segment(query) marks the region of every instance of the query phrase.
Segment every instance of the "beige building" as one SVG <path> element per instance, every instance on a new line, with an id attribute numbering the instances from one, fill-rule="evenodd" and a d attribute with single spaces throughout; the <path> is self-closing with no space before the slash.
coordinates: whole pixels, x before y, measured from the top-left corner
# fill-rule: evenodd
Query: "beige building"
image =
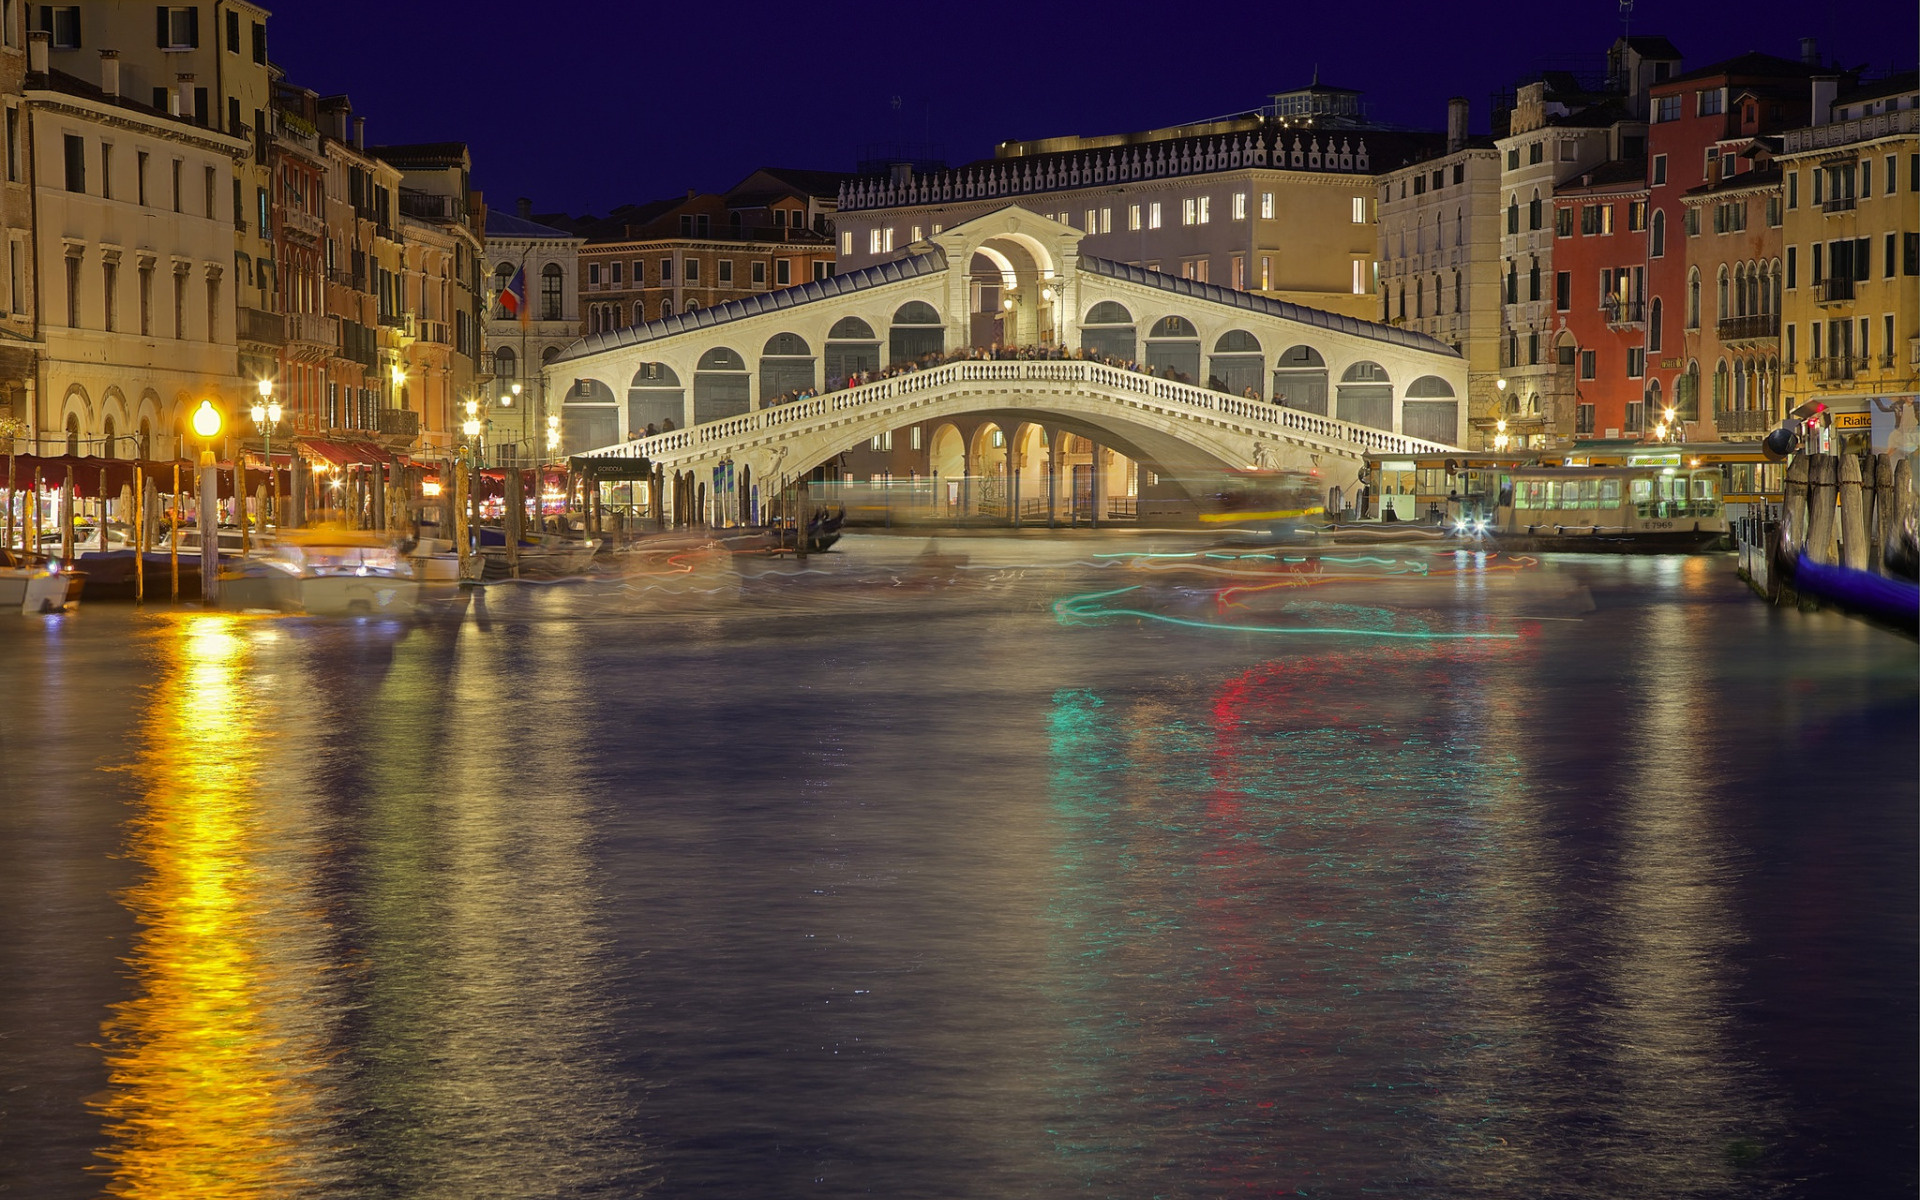
<path id="1" fill-rule="evenodd" d="M 245 149 L 228 170 L 232 265 L 228 283 L 234 303 L 272 313 L 280 290 L 271 215 L 272 78 L 267 45 L 267 9 L 239 0 L 225 0 L 179 5 L 130 4 L 114 0 L 90 0 L 73 6 L 52 7 L 51 67 L 83 79 L 97 78 L 99 56 L 110 52 L 119 60 L 120 95 L 200 127 L 242 140 Z M 281 347 L 252 335 L 262 330 L 243 325 L 239 345 L 241 375 L 255 379 L 276 373 Z M 77 14 L 71 26 L 58 17 L 62 7 Z"/>
<path id="2" fill-rule="evenodd" d="M 531 201 L 522 199 L 513 213 L 488 210 L 486 259 L 491 271 L 485 338 L 489 357 L 482 367 L 493 375 L 492 389 L 496 407 L 491 414 L 497 461 L 544 455 L 547 412 L 558 410 L 557 399 L 546 396 L 543 368 L 579 337 L 578 301 L 581 236 L 533 220 Z M 526 321 L 506 312 L 499 298 L 522 271 L 525 278 Z M 516 384 L 522 389 L 517 399 L 511 391 Z"/>
<path id="3" fill-rule="evenodd" d="M 1380 284 L 1377 319 L 1434 337 L 1461 352 L 1468 365 L 1467 419 L 1472 446 L 1488 445 L 1499 415 L 1501 363 L 1500 156 L 1490 140 L 1469 138 L 1467 100 L 1449 101 L 1447 142 L 1444 152 L 1381 177 L 1378 210 Z"/>
<path id="4" fill-rule="evenodd" d="M 48 33 L 33 32 L 26 94 L 38 228 L 39 322 L 45 341 L 43 392 L 31 419 L 35 441 L 45 451 L 166 457 L 184 452 L 187 413 L 202 398 L 214 400 L 233 419 L 252 399 L 236 372 L 233 276 L 233 170 L 250 150 L 245 140 L 153 108 L 121 93 L 118 63 L 111 55 L 94 55 L 91 79 L 46 69 Z"/>
<path id="5" fill-rule="evenodd" d="M 1865 449 L 1869 429 L 1880 448 L 1886 448 L 1884 429 L 1902 428 L 1908 451 L 1920 443 L 1920 425 L 1910 398 L 1898 406 L 1887 398 L 1920 392 L 1920 89 L 1912 72 L 1835 96 L 1833 79 L 1814 80 L 1813 126 L 1786 132 L 1777 164 L 1782 168 L 1785 194 L 1781 350 L 1782 387 L 1787 410 L 1804 415 L 1815 401 L 1826 406 L 1831 428 L 1856 449 Z"/>
<path id="6" fill-rule="evenodd" d="M 1275 96 L 1267 109 L 1203 124 L 1100 137 L 1066 137 L 1000 144 L 993 159 L 948 171 L 920 174 L 902 163 L 890 176 L 855 179 L 840 194 L 837 217 L 840 269 L 852 270 L 900 257 L 936 233 L 1017 201 L 1085 234 L 1085 254 L 1363 319 L 1376 317 L 1376 176 L 1444 147 L 1442 136 L 1388 130 L 1367 123 L 1358 93 L 1319 85 Z M 976 323 L 993 323 L 1000 311 L 999 282 L 1016 267 L 988 259 L 974 265 Z"/>
<path id="7" fill-rule="evenodd" d="M 33 409 L 38 386 L 39 361 L 35 295 L 33 171 L 27 133 L 28 118 L 25 106 L 26 40 L 26 4 L 0 5 L 0 133 L 5 137 L 5 169 L 0 181 L 0 231 L 4 231 L 4 273 L 0 275 L 0 422 L 24 423 Z"/>

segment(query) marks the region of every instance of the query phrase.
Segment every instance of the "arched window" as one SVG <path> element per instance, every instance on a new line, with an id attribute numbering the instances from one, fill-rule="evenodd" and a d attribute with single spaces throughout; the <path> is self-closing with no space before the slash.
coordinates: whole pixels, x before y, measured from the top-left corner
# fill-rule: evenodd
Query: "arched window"
<path id="1" fill-rule="evenodd" d="M 1209 364 L 1209 386 L 1235 395 L 1265 398 L 1265 361 L 1260 342 L 1251 332 L 1236 329 L 1227 332 L 1217 339 Z"/>
<path id="2" fill-rule="evenodd" d="M 1447 380 L 1437 376 L 1423 376 L 1414 380 L 1406 390 L 1402 407 L 1402 430 L 1406 435 L 1449 444 L 1459 444 L 1459 411 L 1455 390 Z"/>
<path id="3" fill-rule="evenodd" d="M 660 317 L 663 319 L 673 316 L 673 301 L 669 298 L 661 300 Z"/>
<path id="4" fill-rule="evenodd" d="M 1761 282 L 1757 266 L 1749 262 L 1746 269 L 1746 294 L 1742 306 L 1742 315 L 1755 315 L 1761 313 Z"/>
<path id="5" fill-rule="evenodd" d="M 505 295 L 513 277 L 514 271 L 511 264 L 502 262 L 497 268 L 494 275 L 496 297 L 495 310 L 495 318 L 501 320 L 510 319 L 511 315 L 500 301 Z"/>
<path id="6" fill-rule="evenodd" d="M 1419 319 L 1424 317 L 1424 279 L 1415 279 L 1415 318 Z"/>
<path id="7" fill-rule="evenodd" d="M 1455 270 L 1453 274 L 1452 286 L 1454 301 L 1454 312 L 1459 313 L 1465 311 L 1464 295 L 1462 291 L 1462 276 L 1460 270 Z"/>
<path id="8" fill-rule="evenodd" d="M 1273 402 L 1289 408 L 1325 416 L 1328 410 L 1328 371 L 1325 361 L 1315 349 L 1306 345 L 1296 345 L 1281 353 L 1273 373 Z"/>
<path id="9" fill-rule="evenodd" d="M 1393 392 L 1389 376 L 1383 367 L 1373 361 L 1363 360 L 1350 365 L 1343 374 L 1337 392 L 1336 417 L 1341 420 L 1388 431 L 1393 428 Z"/>
<path id="10" fill-rule="evenodd" d="M 812 390 L 816 387 L 815 364 L 809 344 L 796 333 L 784 332 L 775 335 L 765 344 L 760 362 L 761 401 L 763 405 L 774 403 L 789 394 Z"/>
<path id="11" fill-rule="evenodd" d="M 1657 352 L 1662 349 L 1663 333 L 1662 328 L 1663 316 L 1661 299 L 1657 296 L 1651 300 L 1647 329 L 1647 348 L 1649 352 Z"/>
<path id="12" fill-rule="evenodd" d="M 1519 304 L 1519 295 L 1517 265 L 1517 260 L 1509 259 L 1506 286 L 1506 304 Z"/>
<path id="13" fill-rule="evenodd" d="M 725 347 L 716 347 L 707 351 L 697 363 L 694 384 L 694 416 L 697 424 L 745 413 L 750 407 L 750 377 L 745 360 L 737 352 Z"/>
<path id="14" fill-rule="evenodd" d="M 1717 306 L 1716 313 L 1717 319 L 1726 319 L 1729 315 L 1729 274 L 1727 266 L 1722 263 L 1717 276 Z"/>
<path id="15" fill-rule="evenodd" d="M 1398 290 L 1397 305 L 1397 318 L 1401 320 L 1405 320 L 1407 307 L 1406 300 L 1406 288 L 1403 281 Z"/>
<path id="16" fill-rule="evenodd" d="M 1533 230 L 1539 230 L 1542 226 L 1542 201 L 1539 191 L 1535 189 L 1530 200 L 1528 210 L 1528 229 Z"/>
<path id="17" fill-rule="evenodd" d="M 1772 306 L 1770 311 L 1777 314 L 1782 312 L 1781 303 L 1781 265 L 1779 260 L 1772 260 L 1770 275 L 1771 285 Z"/>
<path id="18" fill-rule="evenodd" d="M 637 326 L 645 323 L 644 303 L 640 301 L 635 301 L 633 308 L 633 324 Z"/>
<path id="19" fill-rule="evenodd" d="M 1436 273 L 1434 280 L 1435 315 L 1443 315 L 1444 311 L 1443 302 L 1443 280 L 1440 274 Z"/>
<path id="20" fill-rule="evenodd" d="M 1091 308 L 1081 322 L 1081 346 L 1087 351 L 1115 360 L 1128 361 L 1134 359 L 1136 352 L 1136 330 L 1133 317 L 1128 309 L 1115 301 L 1101 301 Z"/>
<path id="21" fill-rule="evenodd" d="M 1507 231 L 1510 235 L 1519 233 L 1519 207 L 1516 193 L 1510 196 L 1507 212 Z"/>
<path id="22" fill-rule="evenodd" d="M 517 378 L 517 357 L 513 349 L 503 346 L 496 349 L 494 356 L 494 373 L 501 379 L 510 382 Z"/>
<path id="23" fill-rule="evenodd" d="M 1147 366 L 1153 374 L 1187 383 L 1199 383 L 1201 349 L 1197 331 L 1191 322 L 1181 316 L 1171 315 L 1163 318 L 1150 328 L 1146 345 Z"/>
<path id="24" fill-rule="evenodd" d="M 103 436 L 103 456 L 109 458 L 117 458 L 116 445 L 116 427 L 112 416 L 105 416 L 103 420 L 102 430 Z"/>
<path id="25" fill-rule="evenodd" d="M 65 422 L 66 444 L 65 453 L 70 457 L 79 455 L 81 428 L 78 414 L 70 414 Z"/>
<path id="26" fill-rule="evenodd" d="M 1664 257 L 1665 229 L 1666 224 L 1663 210 L 1655 210 L 1652 219 L 1650 239 L 1650 256 L 1655 258 Z"/>
<path id="27" fill-rule="evenodd" d="M 858 374 L 878 371 L 880 367 L 880 342 L 872 327 L 860 317 L 850 316 L 841 319 L 829 330 L 824 356 L 824 374 L 826 386 L 834 389 L 845 385 L 847 380 Z"/>
<path id="28" fill-rule="evenodd" d="M 1713 377 L 1712 390 L 1713 407 L 1716 412 L 1723 411 L 1726 406 L 1730 389 L 1730 374 L 1727 361 L 1722 358 L 1717 364 Z"/>
<path id="29" fill-rule="evenodd" d="M 564 319 L 563 297 L 564 287 L 564 272 L 558 263 L 549 263 L 541 271 L 541 308 L 540 319 L 547 321 L 556 321 Z"/>
<path id="30" fill-rule="evenodd" d="M 1456 208 L 1456 232 L 1455 245 L 1465 245 L 1464 208 Z"/>
<path id="31" fill-rule="evenodd" d="M 1531 256 L 1528 278 L 1528 300 L 1533 301 L 1541 300 L 1541 270 L 1537 256 Z"/>
<path id="32" fill-rule="evenodd" d="M 1698 267 L 1689 269 L 1686 311 L 1686 329 L 1699 329 L 1701 306 L 1701 282 Z"/>
<path id="33" fill-rule="evenodd" d="M 676 426 L 684 422 L 684 389 L 676 372 L 665 363 L 642 363 L 630 382 L 628 397 L 628 435 L 644 435 L 650 424 L 659 432 L 670 421 Z"/>
<path id="34" fill-rule="evenodd" d="M 942 353 L 944 346 L 944 329 L 940 316 L 933 306 L 923 301 L 910 301 L 899 308 L 893 315 L 889 339 L 889 364 L 913 361 L 925 355 Z"/>

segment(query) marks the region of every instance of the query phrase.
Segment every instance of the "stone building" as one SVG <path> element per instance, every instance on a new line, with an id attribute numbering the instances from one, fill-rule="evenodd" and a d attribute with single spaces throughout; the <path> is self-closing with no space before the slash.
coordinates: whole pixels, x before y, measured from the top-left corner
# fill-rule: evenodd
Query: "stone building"
<path id="1" fill-rule="evenodd" d="M 1641 436 L 1659 420 L 1660 407 L 1646 399 L 1647 356 L 1659 350 L 1666 322 L 1659 300 L 1647 301 L 1648 216 L 1645 157 L 1602 163 L 1554 188 L 1552 218 L 1555 243 L 1550 289 L 1558 346 L 1572 349 L 1574 418 L 1571 430 L 1554 430 L 1577 441 Z"/>
<path id="2" fill-rule="evenodd" d="M 1380 273 L 1378 319 L 1430 335 L 1458 350 L 1468 363 L 1468 423 L 1476 446 L 1491 438 L 1499 414 L 1500 338 L 1499 182 L 1500 160 L 1490 138 L 1468 136 L 1468 101 L 1457 98 L 1449 102 L 1447 142 L 1433 156 L 1380 176 L 1378 215 Z"/>
<path id="3" fill-rule="evenodd" d="M 492 414 L 497 447 L 504 452 L 511 446 L 516 460 L 524 453 L 537 457 L 544 455 L 546 417 L 557 399 L 546 395 L 543 368 L 579 336 L 578 291 L 582 237 L 532 219 L 532 201 L 520 199 L 514 212 L 488 211 L 486 260 L 490 269 L 485 337 L 489 358 L 482 368 L 493 376 L 492 391 L 496 406 Z M 508 313 L 499 299 L 519 273 L 524 273 L 526 311 L 521 317 Z M 515 399 L 512 389 L 517 384 L 522 391 Z"/>
<path id="4" fill-rule="evenodd" d="M 1444 136 L 1389 130 L 1368 121 L 1357 92 L 1317 85 L 1275 96 L 1266 108 L 1211 122 L 1116 135 L 1002 143 L 992 158 L 954 169 L 919 174 L 908 164 L 849 182 L 839 199 L 837 221 L 842 269 L 856 269 L 897 258 L 942 230 L 1017 201 L 1085 234 L 1090 253 L 1171 275 L 1366 319 L 1376 316 L 1376 176 L 1445 149 Z M 986 259 L 975 265 L 975 321 L 985 327 L 998 322 L 1005 265 Z"/>
<path id="5" fill-rule="evenodd" d="M 45 347 L 40 401 L 30 416 L 32 441 L 44 451 L 168 457 L 188 451 L 186 417 L 200 399 L 211 399 L 232 417 L 252 399 L 237 372 L 233 255 L 233 170 L 252 150 L 246 140 L 169 111 L 122 93 L 118 60 L 109 54 L 66 61 L 94 72 L 87 79 L 49 67 L 49 32 L 32 32 L 25 95 L 36 211 L 39 324 Z"/>
<path id="6" fill-rule="evenodd" d="M 25 81 L 27 62 L 27 4 L 0 5 L 0 120 L 4 120 L 5 169 L 0 181 L 0 230 L 4 236 L 4 273 L 0 273 L 0 421 L 24 426 L 35 409 L 39 380 L 33 181 L 33 160 L 28 150 Z"/>

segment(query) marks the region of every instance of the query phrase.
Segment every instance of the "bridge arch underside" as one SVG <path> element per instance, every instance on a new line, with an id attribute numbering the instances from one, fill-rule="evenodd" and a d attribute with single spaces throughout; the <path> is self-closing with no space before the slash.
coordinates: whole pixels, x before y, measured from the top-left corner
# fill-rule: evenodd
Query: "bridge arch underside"
<path id="1" fill-rule="evenodd" d="M 1197 496 L 1225 471 L 1252 468 L 1318 470 L 1330 485 L 1352 485 L 1360 467 L 1360 449 L 1337 450 L 1215 413 L 1210 420 L 1178 419 L 1130 405 L 1092 389 L 1073 385 L 1025 384 L 1017 393 L 1007 388 L 962 389 L 934 396 L 903 398 L 898 402 L 847 415 L 844 421 L 791 433 L 771 427 L 729 443 L 695 446 L 660 458 L 666 470 L 706 470 L 726 458 L 752 467 L 756 478 L 781 482 L 808 473 L 885 432 L 917 424 L 931 426 L 940 421 L 992 422 L 1012 435 L 1026 424 L 1086 437 L 1134 461 L 1191 496 Z"/>

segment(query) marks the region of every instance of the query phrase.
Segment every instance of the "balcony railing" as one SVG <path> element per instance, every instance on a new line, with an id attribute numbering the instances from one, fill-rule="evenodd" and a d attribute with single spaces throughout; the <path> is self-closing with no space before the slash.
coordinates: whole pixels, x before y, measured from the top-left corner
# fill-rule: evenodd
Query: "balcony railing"
<path id="1" fill-rule="evenodd" d="M 1764 434 L 1770 430 L 1774 422 L 1773 413 L 1761 410 L 1747 410 L 1741 411 L 1729 410 L 1714 413 L 1714 425 L 1720 434 Z"/>
<path id="2" fill-rule="evenodd" d="M 333 283 L 359 291 L 367 291 L 367 282 L 364 274 L 357 274 L 349 270 L 341 268 L 335 268 L 327 272 L 328 279 Z"/>
<path id="3" fill-rule="evenodd" d="M 417 437 L 419 432 L 419 413 L 409 409 L 382 409 L 378 411 L 377 432 L 383 436 L 404 437 L 410 439 Z"/>
<path id="4" fill-rule="evenodd" d="M 1778 338 L 1781 323 L 1777 313 L 1762 314 L 1751 314 L 1720 319 L 1717 323 L 1717 331 L 1720 340 L 1724 342 L 1747 340 L 1761 340 Z"/>
<path id="5" fill-rule="evenodd" d="M 1638 299 L 1626 300 L 1616 297 L 1607 297 L 1600 306 L 1608 325 L 1635 325 L 1644 323 L 1644 301 Z"/>
<path id="6" fill-rule="evenodd" d="M 287 335 L 290 342 L 322 346 L 330 348 L 337 347 L 340 341 L 338 318 L 312 313 L 286 313 Z"/>
<path id="7" fill-rule="evenodd" d="M 453 197 L 402 188 L 399 195 L 399 206 L 401 214 L 415 219 L 436 222 L 449 223 L 461 220 L 464 215 L 464 207 Z"/>
<path id="8" fill-rule="evenodd" d="M 381 313 L 378 318 L 379 324 L 383 327 L 398 329 L 411 335 L 412 327 L 412 318 L 410 314 L 391 314 Z"/>
<path id="9" fill-rule="evenodd" d="M 1809 358 L 1808 363 L 1809 371 L 1814 379 L 1826 381 L 1841 381 L 1853 378 L 1854 370 L 1853 360 L 1849 357 L 1825 357 L 1823 358 Z"/>
<path id="10" fill-rule="evenodd" d="M 416 324 L 416 335 L 420 341 L 436 344 L 451 344 L 452 339 L 449 326 L 445 322 L 429 320 L 418 320 Z"/>
<path id="11" fill-rule="evenodd" d="M 278 212 L 284 230 L 319 240 L 323 238 L 325 233 L 324 222 L 320 216 L 301 209 L 283 206 Z"/>
<path id="12" fill-rule="evenodd" d="M 1856 205 L 1856 198 L 1852 196 L 1837 196 L 1826 199 L 1822 204 L 1822 211 L 1828 214 L 1855 210 Z"/>
<path id="13" fill-rule="evenodd" d="M 1920 109 L 1906 108 L 1840 122 L 1835 122 L 1787 131 L 1784 136 L 1785 152 L 1790 153 L 1839 146 L 1913 132 L 1920 127 Z"/>
<path id="14" fill-rule="evenodd" d="M 243 307 L 239 310 L 238 337 L 240 341 L 280 346 L 286 342 L 285 320 L 282 314 L 250 308 Z"/>
<path id="15" fill-rule="evenodd" d="M 1825 304 L 1843 303 L 1852 301 L 1855 296 L 1854 280 L 1850 278 L 1829 277 L 1815 285 L 1815 293 L 1816 303 Z"/>

